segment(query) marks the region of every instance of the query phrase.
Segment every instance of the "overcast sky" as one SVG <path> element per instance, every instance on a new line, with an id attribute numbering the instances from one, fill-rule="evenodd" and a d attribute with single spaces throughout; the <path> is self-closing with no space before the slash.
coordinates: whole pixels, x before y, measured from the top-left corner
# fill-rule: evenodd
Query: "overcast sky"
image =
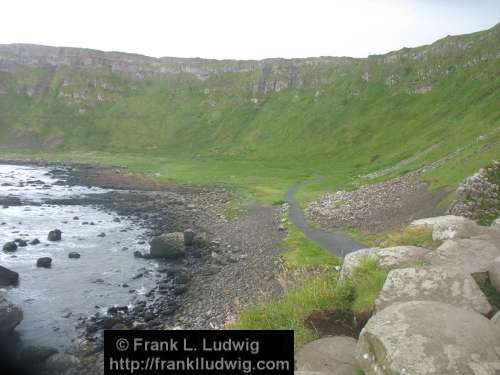
<path id="1" fill-rule="evenodd" d="M 158 57 L 162 56 L 249 59 L 258 59 L 271 57 L 344 56 L 363 57 L 367 55 L 430 43 L 445 36 L 472 32 L 490 28 L 500 21 L 500 0 L 267 0 L 42 0 L 1 0 L 0 43 L 31 43 L 58 46 L 70 46 L 138 53 Z"/>

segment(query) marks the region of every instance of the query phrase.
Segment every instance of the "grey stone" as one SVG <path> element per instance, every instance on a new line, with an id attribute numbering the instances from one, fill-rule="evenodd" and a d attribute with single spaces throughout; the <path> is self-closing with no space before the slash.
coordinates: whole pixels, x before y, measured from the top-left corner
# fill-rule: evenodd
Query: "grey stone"
<path id="1" fill-rule="evenodd" d="M 441 267 L 432 267 L 428 268 L 409 268 L 391 270 L 378 297 L 375 302 L 376 311 L 380 311 L 390 305 L 398 302 L 415 301 L 433 301 L 442 302 L 471 309 L 487 316 L 492 312 L 492 307 L 474 279 L 470 275 L 454 272 Z"/>
<path id="2" fill-rule="evenodd" d="M 430 250 L 424 248 L 412 246 L 395 246 L 397 247 L 379 248 L 371 248 L 363 249 L 350 253 L 345 256 L 340 275 L 340 279 L 342 280 L 349 276 L 353 269 L 360 264 L 361 260 L 365 257 L 368 257 L 377 261 L 380 266 L 386 268 L 395 268 L 414 265 L 414 264 L 422 262 L 425 256 Z"/>
<path id="3" fill-rule="evenodd" d="M 434 217 L 416 220 L 411 223 L 411 226 L 431 226 L 433 232 L 432 236 L 434 240 L 443 240 L 464 238 L 468 238 L 488 233 L 491 228 L 480 226 L 473 221 L 464 217 L 451 215 Z"/>
<path id="4" fill-rule="evenodd" d="M 0 285 L 8 286 L 9 285 L 16 285 L 19 279 L 19 274 L 16 272 L 2 266 L 0 266 Z"/>
<path id="5" fill-rule="evenodd" d="M 37 260 L 36 266 L 39 267 L 46 268 L 50 268 L 51 266 L 52 259 L 49 257 L 42 257 Z"/>
<path id="6" fill-rule="evenodd" d="M 500 328 L 500 311 L 498 312 L 491 318 L 491 322 L 496 325 Z"/>
<path id="7" fill-rule="evenodd" d="M 51 356 L 46 360 L 45 365 L 46 368 L 53 373 L 59 374 L 71 369 L 75 369 L 80 363 L 80 360 L 76 357 L 72 355 L 62 353 L 58 353 Z"/>
<path id="8" fill-rule="evenodd" d="M 151 243 L 150 251 L 150 255 L 155 258 L 162 257 L 160 258 L 175 259 L 180 258 L 185 256 L 184 234 L 179 232 L 175 232 L 162 235 L 153 239 Z"/>
<path id="9" fill-rule="evenodd" d="M 500 369 L 500 329 L 483 316 L 470 310 L 439 302 L 423 301 L 412 301 L 392 305 L 375 314 L 368 322 L 360 335 L 355 355 L 366 375 L 393 375 L 397 374 L 420 375 L 446 375 L 457 374 L 496 375 Z"/>
<path id="10" fill-rule="evenodd" d="M 32 365 L 42 362 L 46 360 L 51 356 L 59 352 L 55 348 L 39 345 L 31 345 L 23 348 L 20 353 L 20 358 L 23 363 L 28 363 Z"/>
<path id="11" fill-rule="evenodd" d="M 47 238 L 50 241 L 60 241 L 62 238 L 62 233 L 59 229 L 55 229 L 55 230 L 50 231 Z"/>
<path id="12" fill-rule="evenodd" d="M 356 348 L 356 340 L 350 337 L 342 336 L 336 336 L 334 337 L 325 337 L 311 342 L 307 344 L 298 351 L 295 356 L 297 370 L 309 373 L 320 373 L 334 375 L 355 375 L 358 365 L 354 356 Z"/>
<path id="13" fill-rule="evenodd" d="M 0 333 L 6 333 L 10 332 L 22 321 L 23 317 L 23 312 L 20 307 L 19 307 L 8 300 L 4 293 L 0 293 Z"/>
<path id="14" fill-rule="evenodd" d="M 489 267 L 488 272 L 489 279 L 491 283 L 499 293 L 500 291 L 500 256 L 499 256 L 492 261 Z"/>
<path id="15" fill-rule="evenodd" d="M 8 252 L 13 252 L 17 250 L 18 248 L 16 242 L 12 241 L 10 242 L 8 242 L 3 245 L 3 251 Z"/>
<path id="16" fill-rule="evenodd" d="M 482 274 L 487 275 L 490 265 L 500 254 L 500 249 L 495 246 L 492 242 L 482 239 L 458 239 L 446 241 L 439 247 L 425 256 L 425 261 L 434 266 L 442 266 L 448 268 L 452 268 L 460 272 L 467 274 Z"/>
<path id="17" fill-rule="evenodd" d="M 81 255 L 77 252 L 70 252 L 68 255 L 69 258 L 73 259 L 77 259 L 81 257 Z"/>

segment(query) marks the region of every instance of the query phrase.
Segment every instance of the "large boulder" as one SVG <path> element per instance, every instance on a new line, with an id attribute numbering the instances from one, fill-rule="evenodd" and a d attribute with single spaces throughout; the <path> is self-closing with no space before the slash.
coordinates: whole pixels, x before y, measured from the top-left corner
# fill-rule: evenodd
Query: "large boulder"
<path id="1" fill-rule="evenodd" d="M 18 247 L 16 243 L 17 242 L 11 241 L 10 242 L 6 242 L 3 246 L 3 251 L 8 252 L 13 252 L 17 250 L 18 248 Z"/>
<path id="2" fill-rule="evenodd" d="M 350 337 L 342 336 L 337 336 L 333 337 L 325 337 L 311 342 L 302 347 L 295 356 L 297 370 L 308 374 L 315 373 L 334 375 L 355 375 L 358 368 L 357 362 L 354 356 L 356 348 L 356 340 Z"/>
<path id="3" fill-rule="evenodd" d="M 13 285 L 17 284 L 19 278 L 19 274 L 16 272 L 6 268 L 2 266 L 0 266 L 0 286 L 4 286 Z"/>
<path id="4" fill-rule="evenodd" d="M 427 268 L 409 268 L 391 270 L 378 297 L 375 302 L 376 311 L 379 311 L 395 303 L 410 301 L 436 301 L 471 309 L 487 316 L 492 313 L 492 307 L 474 279 L 470 275 L 454 272 L 441 267 L 431 267 Z"/>
<path id="5" fill-rule="evenodd" d="M 150 253 L 151 257 L 160 258 L 173 259 L 177 259 L 185 256 L 185 251 L 184 234 L 180 232 L 175 232 L 173 233 L 164 234 L 158 237 L 155 237 L 151 242 L 150 249 Z"/>
<path id="6" fill-rule="evenodd" d="M 21 308 L 9 301 L 3 293 L 0 293 L 0 334 L 11 332 L 23 319 L 23 312 Z"/>
<path id="7" fill-rule="evenodd" d="M 45 268 L 49 268 L 51 267 L 52 259 L 49 257 L 42 257 L 37 260 L 36 266 L 39 267 Z"/>
<path id="8" fill-rule="evenodd" d="M 356 352 L 356 356 L 366 375 L 391 375 L 400 374 L 423 375 L 454 375 L 458 374 L 495 375 L 500 371 L 500 328 L 481 315 L 469 310 L 439 302 L 423 301 L 413 301 L 394 304 L 375 314 L 368 322 L 360 334 Z"/>
<path id="9" fill-rule="evenodd" d="M 491 283 L 499 293 L 500 291 L 500 256 L 494 259 L 491 263 L 488 270 L 489 279 Z"/>
<path id="10" fill-rule="evenodd" d="M 425 256 L 425 261 L 430 264 L 436 266 L 442 266 L 448 268 L 452 268 L 459 272 L 467 274 L 472 274 L 477 278 L 486 279 L 488 271 L 492 262 L 500 255 L 500 249 L 490 241 L 479 239 L 459 239 L 446 241 L 439 247 Z"/>
<path id="11" fill-rule="evenodd" d="M 413 246 L 395 246 L 397 247 L 379 248 L 371 248 L 363 249 L 350 253 L 345 256 L 339 279 L 343 280 L 348 276 L 349 276 L 353 269 L 360 264 L 361 260 L 366 257 L 376 260 L 380 266 L 388 269 L 416 265 L 414 264 L 422 262 L 426 254 L 430 252 L 429 249 Z"/>
<path id="12" fill-rule="evenodd" d="M 50 241 L 60 241 L 62 237 L 62 233 L 59 229 L 55 229 L 55 230 L 50 231 L 47 238 Z"/>
<path id="13" fill-rule="evenodd" d="M 464 238 L 468 238 L 488 233 L 492 229 L 490 228 L 480 226 L 473 221 L 464 217 L 451 215 L 434 217 L 416 220 L 411 223 L 411 226 L 428 226 L 432 227 L 432 236 L 434 240 L 443 240 Z"/>

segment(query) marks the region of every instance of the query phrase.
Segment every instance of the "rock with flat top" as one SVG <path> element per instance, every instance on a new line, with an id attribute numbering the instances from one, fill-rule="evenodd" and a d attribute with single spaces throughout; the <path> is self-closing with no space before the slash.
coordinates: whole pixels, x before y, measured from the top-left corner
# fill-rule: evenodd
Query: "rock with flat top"
<path id="1" fill-rule="evenodd" d="M 393 375 L 397 374 L 420 375 L 455 375 L 459 374 L 478 375 L 497 375 L 500 370 L 500 328 L 483 316 L 471 310 L 439 302 L 425 301 L 414 301 L 394 304 L 382 310 L 373 316 L 361 332 L 356 351 L 356 358 L 366 375 Z"/>
<path id="2" fill-rule="evenodd" d="M 358 368 L 357 362 L 354 356 L 356 348 L 356 340 L 350 337 L 342 336 L 335 336 L 333 337 L 325 337 L 311 342 L 302 347 L 295 356 L 297 370 L 310 374 L 315 373 L 335 375 L 355 375 Z"/>
<path id="3" fill-rule="evenodd" d="M 380 266 L 388 269 L 395 268 L 399 268 L 407 266 L 411 266 L 422 262 L 426 254 L 430 252 L 429 249 L 413 246 L 395 246 L 397 247 L 379 248 L 371 248 L 363 249 L 350 253 L 345 256 L 339 279 L 343 280 L 348 277 L 354 268 L 359 265 L 362 259 L 366 257 L 376 260 Z"/>
<path id="4" fill-rule="evenodd" d="M 451 215 L 434 217 L 416 220 L 411 223 L 411 226 L 427 226 L 432 227 L 432 236 L 434 240 L 444 240 L 466 238 L 477 236 L 488 233 L 491 229 L 491 228 L 480 226 L 473 221 L 464 217 Z"/>
<path id="5" fill-rule="evenodd" d="M 441 267 L 433 267 L 423 268 L 411 268 L 397 269 L 390 271 L 382 289 L 375 302 L 376 311 L 379 311 L 395 303 L 411 301 L 433 301 L 442 302 L 470 309 L 489 317 L 492 312 L 492 307 L 474 279 L 470 275 L 454 272 Z"/>
<path id="6" fill-rule="evenodd" d="M 486 280 L 489 268 L 491 264 L 496 258 L 500 256 L 500 249 L 490 241 L 479 239 L 459 239 L 446 241 L 439 247 L 425 256 L 425 262 L 435 266 L 441 266 L 461 272 L 466 274 L 473 275 L 476 280 Z"/>

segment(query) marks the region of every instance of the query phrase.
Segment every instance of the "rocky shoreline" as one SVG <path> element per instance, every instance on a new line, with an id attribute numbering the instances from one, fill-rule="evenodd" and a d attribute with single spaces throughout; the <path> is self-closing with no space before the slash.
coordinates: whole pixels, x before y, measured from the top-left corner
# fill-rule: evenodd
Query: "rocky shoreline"
<path id="1" fill-rule="evenodd" d="M 115 189 L 107 193 L 91 195 L 76 199 L 58 199 L 47 202 L 56 205 L 88 205 L 126 217 L 146 229 L 145 241 L 149 243 L 152 239 L 165 234 L 190 232 L 192 237 L 182 256 L 172 260 L 158 259 L 156 287 L 146 292 L 146 299 L 138 302 L 131 310 L 126 306 L 117 306 L 109 308 L 106 314 L 98 313 L 80 320 L 79 327 L 82 333 L 80 343 L 63 353 L 49 356 L 40 361 L 43 365 L 37 367 L 38 372 L 81 374 L 102 372 L 102 329 L 161 329 L 182 328 L 219 329 L 232 320 L 238 310 L 262 297 L 279 295 L 282 291 L 276 276 L 280 269 L 278 244 L 284 235 L 279 229 L 281 214 L 279 208 L 252 206 L 247 215 L 237 220 L 229 221 L 224 218 L 224 206 L 231 198 L 231 192 L 224 188 L 214 187 L 162 186 L 144 176 L 130 173 L 122 169 L 40 162 L 36 165 L 50 166 L 57 177 L 71 185 L 94 186 Z M 144 276 L 139 272 L 131 277 L 139 278 Z M 19 164 L 27 164 L 26 161 L 15 161 Z M 135 256 L 150 256 L 136 253 Z M 41 348 L 30 348 L 35 351 Z"/>

